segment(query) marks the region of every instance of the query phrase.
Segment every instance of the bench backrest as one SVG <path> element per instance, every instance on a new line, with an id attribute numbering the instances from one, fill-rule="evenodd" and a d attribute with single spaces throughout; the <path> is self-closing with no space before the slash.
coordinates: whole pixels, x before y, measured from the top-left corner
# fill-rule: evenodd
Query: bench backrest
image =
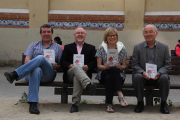
<path id="1" fill-rule="evenodd" d="M 171 50 L 171 56 L 175 56 L 174 55 L 175 50 Z"/>
<path id="2" fill-rule="evenodd" d="M 170 75 L 180 75 L 180 56 L 171 56 L 171 66 L 172 64 L 171 68 L 168 73 Z M 127 69 L 125 71 L 126 74 L 132 74 L 133 70 L 132 69 L 132 56 L 130 56 L 127 60 Z"/>
<path id="3" fill-rule="evenodd" d="M 169 72 L 167 73 L 170 75 L 180 75 L 180 56 L 171 56 L 171 64 L 172 66 Z M 126 74 L 132 74 L 133 71 L 132 66 L 132 56 L 131 56 L 127 58 L 127 69 L 125 71 Z M 24 64 L 25 59 L 25 55 L 22 54 L 22 64 Z M 58 72 L 62 72 L 63 71 L 62 67 L 61 69 L 57 69 Z M 94 69 L 93 73 L 97 73 L 96 69 L 95 71 Z M 173 51 L 172 49 L 171 52 Z"/>

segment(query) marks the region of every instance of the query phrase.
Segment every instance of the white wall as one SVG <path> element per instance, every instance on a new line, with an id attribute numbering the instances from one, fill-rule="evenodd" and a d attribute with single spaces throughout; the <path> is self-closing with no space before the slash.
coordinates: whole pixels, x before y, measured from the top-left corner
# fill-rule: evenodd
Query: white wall
<path id="1" fill-rule="evenodd" d="M 10 65 L 19 65 L 21 61 L 21 57 L 22 53 L 26 50 L 30 43 L 37 41 L 39 41 L 41 38 L 39 33 L 39 29 L 31 29 L 23 28 L 25 29 L 19 28 L 0 28 L 0 66 L 9 64 Z M 119 40 L 123 42 L 126 47 L 128 54 L 128 55 L 132 55 L 134 45 L 140 42 L 144 41 L 144 39 L 141 31 L 119 31 Z M 170 50 L 175 48 L 175 45 L 179 42 L 177 42 L 180 37 L 180 36 L 179 32 L 159 32 L 158 37 L 157 35 L 157 40 L 164 43 L 168 45 Z M 104 31 L 94 30 L 87 30 L 87 36 L 85 41 L 96 46 L 97 49 L 101 42 L 102 44 Z M 74 42 L 74 35 L 73 37 L 74 30 L 54 29 L 54 31 L 53 38 L 57 36 L 60 36 L 63 42 L 63 45 Z"/>

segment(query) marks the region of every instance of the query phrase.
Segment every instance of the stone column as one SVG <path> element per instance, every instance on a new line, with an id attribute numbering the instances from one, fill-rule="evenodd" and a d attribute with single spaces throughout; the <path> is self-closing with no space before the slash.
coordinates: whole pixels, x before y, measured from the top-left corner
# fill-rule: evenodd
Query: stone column
<path id="1" fill-rule="evenodd" d="M 124 26 L 124 30 L 142 30 L 142 29 L 144 25 L 144 21 L 145 7 L 145 0 L 125 0 L 125 17 Z"/>
<path id="2" fill-rule="evenodd" d="M 29 28 L 40 28 L 41 25 L 46 24 L 48 23 L 48 19 L 49 5 L 49 0 L 29 0 Z"/>

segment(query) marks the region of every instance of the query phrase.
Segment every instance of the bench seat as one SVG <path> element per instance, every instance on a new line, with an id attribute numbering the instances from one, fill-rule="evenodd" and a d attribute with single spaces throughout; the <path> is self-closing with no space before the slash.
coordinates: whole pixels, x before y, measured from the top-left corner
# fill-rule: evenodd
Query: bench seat
<path id="1" fill-rule="evenodd" d="M 51 83 L 40 83 L 40 86 L 51 87 L 73 87 L 73 84 L 69 84 L 58 81 L 55 81 Z M 24 81 L 19 81 L 15 83 L 15 86 L 28 86 L 28 82 Z M 123 88 L 133 88 L 133 87 L 132 83 L 124 83 L 122 87 Z M 170 87 L 170 89 L 180 89 L 180 84 L 171 84 Z M 145 89 L 158 89 L 158 86 L 145 86 Z M 105 88 L 105 85 L 99 83 L 95 83 L 98 89 L 99 88 Z"/>
<path id="2" fill-rule="evenodd" d="M 68 103 L 68 95 L 72 95 L 73 89 L 73 84 L 70 84 L 64 83 L 60 81 L 55 81 L 51 83 L 40 83 L 40 86 L 49 87 L 55 87 L 54 92 L 55 95 L 61 95 L 61 103 Z M 146 101 L 146 105 L 153 105 L 153 97 L 160 97 L 159 92 L 158 86 L 145 86 L 144 92 L 143 95 L 144 96 Z M 180 75 L 180 57 L 177 56 L 171 56 L 171 61 L 172 66 L 171 70 L 168 73 L 168 75 Z M 134 90 L 132 83 L 124 83 L 123 86 L 123 92 L 124 96 L 136 96 Z M 97 86 L 97 88 L 95 96 L 105 96 L 105 85 L 99 84 L 100 83 L 95 83 Z M 132 74 L 133 71 L 132 66 L 132 57 L 130 56 L 127 60 L 127 68 L 125 71 L 126 74 Z M 24 81 L 19 81 L 15 83 L 15 86 L 28 86 L 28 82 Z M 171 84 L 170 87 L 170 89 L 180 89 L 180 84 Z M 84 90 L 83 89 L 82 95 L 89 95 L 88 91 Z M 63 73 L 62 69 L 56 71 Z M 24 61 L 25 56 L 22 56 L 22 61 Z M 117 94 L 115 91 L 114 95 L 117 96 Z M 171 55 L 173 53 L 171 49 Z M 96 73 L 96 70 L 94 70 L 94 73 Z M 23 62 L 22 63 L 23 65 Z"/>

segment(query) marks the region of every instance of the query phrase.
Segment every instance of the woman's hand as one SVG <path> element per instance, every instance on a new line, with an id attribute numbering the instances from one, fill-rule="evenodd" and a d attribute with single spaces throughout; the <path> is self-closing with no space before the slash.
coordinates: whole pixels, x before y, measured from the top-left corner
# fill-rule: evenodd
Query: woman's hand
<path id="1" fill-rule="evenodd" d="M 109 63 L 106 62 L 105 65 L 105 69 L 109 69 L 111 67 Z"/>
<path id="2" fill-rule="evenodd" d="M 115 63 L 114 66 L 121 70 L 121 66 L 119 62 L 117 63 Z"/>

